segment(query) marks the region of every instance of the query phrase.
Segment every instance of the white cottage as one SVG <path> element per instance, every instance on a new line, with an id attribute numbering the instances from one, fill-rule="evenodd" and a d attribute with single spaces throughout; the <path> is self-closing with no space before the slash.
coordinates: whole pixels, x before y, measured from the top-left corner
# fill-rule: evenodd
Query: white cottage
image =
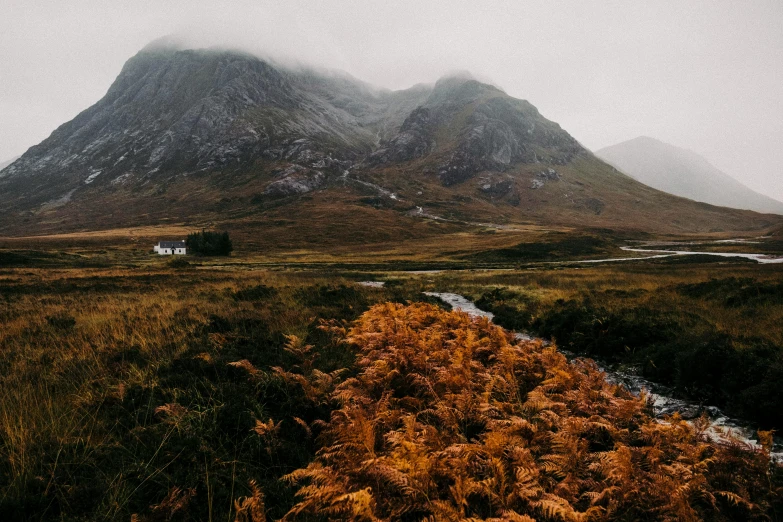
<path id="1" fill-rule="evenodd" d="M 185 241 L 161 241 L 156 245 L 154 247 L 154 251 L 161 255 L 186 255 L 186 246 Z"/>

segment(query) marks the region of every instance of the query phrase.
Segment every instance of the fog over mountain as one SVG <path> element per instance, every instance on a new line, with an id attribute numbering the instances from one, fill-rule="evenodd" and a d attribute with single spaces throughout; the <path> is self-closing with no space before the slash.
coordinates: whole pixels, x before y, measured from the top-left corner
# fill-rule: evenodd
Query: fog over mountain
<path id="1" fill-rule="evenodd" d="M 534 223 L 586 227 L 618 227 L 629 231 L 702 232 L 762 232 L 782 222 L 778 217 L 704 205 L 655 190 L 624 175 L 598 159 L 556 122 L 545 117 L 533 104 L 462 72 L 398 91 L 373 87 L 344 72 L 281 63 L 236 50 L 187 48 L 169 40 L 157 40 L 128 60 L 105 95 L 0 172 L 0 233 L 29 234 L 177 223 L 223 223 L 225 227 L 276 230 L 292 225 L 317 233 L 314 225 L 348 223 L 339 232 L 354 231 L 360 222 L 367 241 L 379 236 L 407 238 L 412 228 L 433 230 L 445 223 L 458 228 L 477 223 Z"/>
<path id="2" fill-rule="evenodd" d="M 482 82 L 502 86 L 510 96 L 533 101 L 541 112 L 567 129 L 580 143 L 593 150 L 645 133 L 699 152 L 719 168 L 754 189 L 783 199 L 783 98 L 779 95 L 783 69 L 783 3 L 776 0 L 616 2 L 581 0 L 476 3 L 464 0 L 417 2 L 334 1 L 322 2 L 255 0 L 185 0 L 114 2 L 87 0 L 60 2 L 9 0 L 0 3 L 0 159 L 20 154 L 102 97 L 118 74 L 123 63 L 147 43 L 165 34 L 185 34 L 200 47 L 219 45 L 240 47 L 262 56 L 345 71 L 370 84 L 392 89 L 405 89 L 419 82 L 433 83 L 450 70 L 469 70 Z"/>
<path id="3" fill-rule="evenodd" d="M 716 205 L 762 212 L 783 214 L 783 202 L 774 199 L 754 191 L 718 169 L 701 156 L 692 151 L 674 146 L 649 137 L 643 136 L 595 151 L 596 155 L 635 179 L 652 187 L 672 194 Z"/>

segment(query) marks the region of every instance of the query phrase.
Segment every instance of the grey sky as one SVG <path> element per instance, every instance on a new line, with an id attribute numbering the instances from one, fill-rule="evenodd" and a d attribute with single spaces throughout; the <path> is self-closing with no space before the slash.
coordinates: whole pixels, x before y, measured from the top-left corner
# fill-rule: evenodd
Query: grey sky
<path id="1" fill-rule="evenodd" d="M 514 96 L 527 99 L 592 150 L 644 134 L 701 153 L 718 167 L 758 191 L 783 200 L 783 4 L 779 0 L 677 1 L 475 1 L 306 1 L 94 0 L 72 1 L 0 0 L 0 161 L 19 154 L 48 136 L 56 127 L 101 98 L 127 59 L 152 40 L 171 33 L 186 34 L 201 45 L 236 45 L 346 71 L 372 84 L 399 89 L 421 82 L 430 82 L 449 70 L 464 69 L 493 82 Z"/>

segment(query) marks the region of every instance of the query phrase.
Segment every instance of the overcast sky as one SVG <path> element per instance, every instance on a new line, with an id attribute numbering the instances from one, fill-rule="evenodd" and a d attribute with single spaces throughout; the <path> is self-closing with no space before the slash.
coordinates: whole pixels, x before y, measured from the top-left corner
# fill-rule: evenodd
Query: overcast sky
<path id="1" fill-rule="evenodd" d="M 559 123 L 585 146 L 593 150 L 644 134 L 700 153 L 718 167 L 758 191 L 783 200 L 783 0 L 494 1 L 308 1 L 92 0 L 0 0 L 0 162 L 20 154 L 103 96 L 125 61 L 151 40 L 170 34 L 185 34 L 203 45 L 236 45 L 346 71 L 363 80 L 388 88 L 405 88 L 420 82 L 431 82 L 450 70 L 465 69 L 496 84 L 512 95 L 529 100 L 547 117 Z"/>

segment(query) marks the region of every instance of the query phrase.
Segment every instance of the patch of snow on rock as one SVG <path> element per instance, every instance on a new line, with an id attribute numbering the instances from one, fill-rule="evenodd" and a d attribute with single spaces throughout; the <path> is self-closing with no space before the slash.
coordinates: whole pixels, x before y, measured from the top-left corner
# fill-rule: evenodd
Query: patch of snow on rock
<path id="1" fill-rule="evenodd" d="M 71 201 L 72 196 L 76 189 L 72 189 L 60 197 L 49 201 L 40 206 L 40 210 L 43 211 L 50 210 L 64 205 Z"/>

